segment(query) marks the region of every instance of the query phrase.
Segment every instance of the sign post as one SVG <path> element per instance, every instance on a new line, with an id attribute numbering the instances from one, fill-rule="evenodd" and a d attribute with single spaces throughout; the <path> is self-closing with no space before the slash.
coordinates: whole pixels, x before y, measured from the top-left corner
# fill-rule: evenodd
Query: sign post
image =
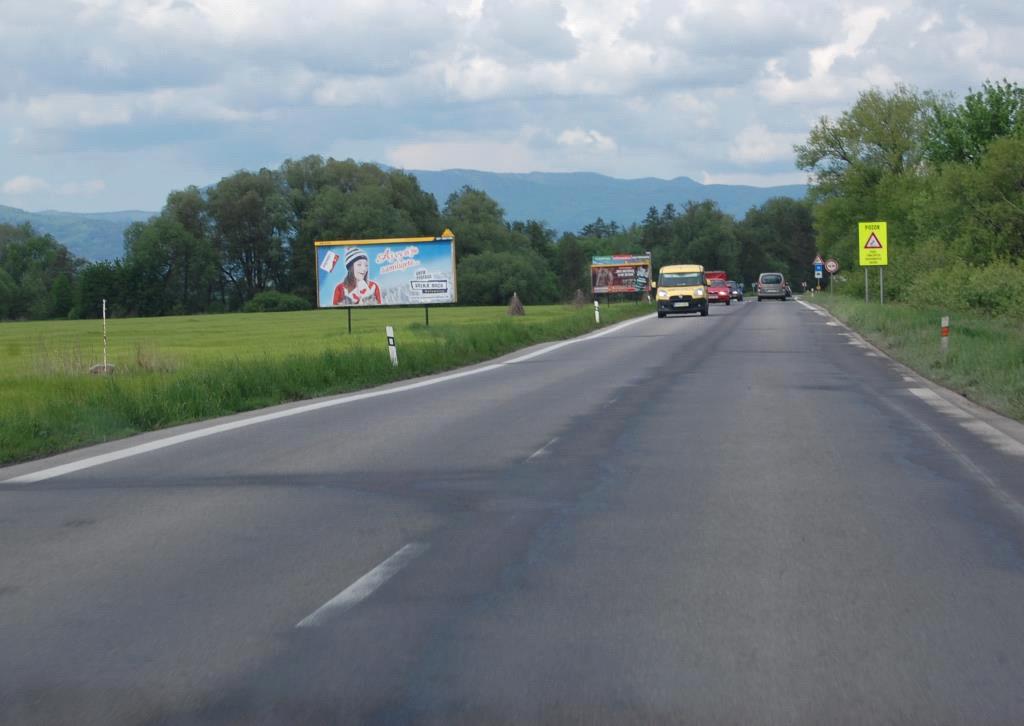
<path id="1" fill-rule="evenodd" d="M 829 288 L 830 296 L 833 292 L 833 280 L 834 276 L 838 271 L 840 267 L 838 261 L 830 257 L 824 264 L 824 268 L 829 274 Z"/>
<path id="2" fill-rule="evenodd" d="M 867 303 L 867 266 L 879 266 L 880 294 L 880 303 L 884 304 L 884 267 L 888 264 L 887 259 L 888 255 L 887 222 L 860 222 L 859 226 L 859 261 L 861 266 L 865 268 L 865 297 Z"/>

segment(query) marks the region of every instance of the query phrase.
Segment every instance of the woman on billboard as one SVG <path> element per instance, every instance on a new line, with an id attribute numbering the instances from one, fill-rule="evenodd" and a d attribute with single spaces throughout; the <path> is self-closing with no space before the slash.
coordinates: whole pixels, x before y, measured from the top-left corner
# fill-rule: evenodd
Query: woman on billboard
<path id="1" fill-rule="evenodd" d="M 346 250 L 344 261 L 347 269 L 347 274 L 343 281 L 335 288 L 333 298 L 333 305 L 370 305 L 382 303 L 381 291 L 377 283 L 368 279 L 369 262 L 367 254 L 361 249 L 357 247 L 351 247 Z"/>

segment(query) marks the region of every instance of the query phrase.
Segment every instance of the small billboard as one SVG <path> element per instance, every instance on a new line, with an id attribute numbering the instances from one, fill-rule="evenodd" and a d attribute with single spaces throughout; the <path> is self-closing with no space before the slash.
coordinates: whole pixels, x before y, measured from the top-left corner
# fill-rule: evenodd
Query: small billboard
<path id="1" fill-rule="evenodd" d="M 315 241 L 317 269 L 317 300 L 319 308 L 370 306 L 388 306 L 445 304 L 457 302 L 454 237 L 449 229 L 440 236 L 338 241 Z"/>
<path id="2" fill-rule="evenodd" d="M 651 255 L 634 255 L 620 254 L 618 255 L 592 257 L 591 269 L 592 275 L 592 290 L 593 294 L 604 293 L 638 293 L 651 292 Z"/>

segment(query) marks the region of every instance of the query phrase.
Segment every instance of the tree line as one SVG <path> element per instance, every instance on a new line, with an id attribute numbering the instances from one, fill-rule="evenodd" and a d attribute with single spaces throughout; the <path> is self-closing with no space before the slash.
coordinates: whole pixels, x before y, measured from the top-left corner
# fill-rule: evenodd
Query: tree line
<path id="1" fill-rule="evenodd" d="M 90 262 L 76 258 L 54 238 L 36 233 L 30 226 L 0 226 L 0 319 L 28 319 L 97 317 L 105 298 L 112 315 L 153 316 L 254 310 L 311 308 L 315 305 L 315 240 L 432 236 L 447 228 L 455 231 L 460 304 L 506 304 L 514 291 L 529 305 L 572 300 L 578 290 L 590 294 L 590 258 L 596 255 L 651 252 L 656 265 L 687 261 L 729 271 L 738 280 L 751 280 L 765 268 L 791 273 L 806 268 L 815 251 L 811 211 L 806 203 L 786 198 L 773 199 L 738 221 L 709 201 L 650 209 L 643 222 L 626 227 L 599 218 L 575 233 L 558 234 L 539 220 L 509 221 L 500 205 L 483 191 L 465 187 L 449 196 L 442 209 L 411 174 L 347 160 L 341 161 L 314 156 L 285 161 L 277 170 L 240 171 L 203 190 L 194 186 L 170 193 L 161 214 L 126 228 L 123 256 L 114 261 Z"/>
<path id="2" fill-rule="evenodd" d="M 887 221 L 890 260 L 885 275 L 886 298 L 924 306 L 940 305 L 948 309 L 974 309 L 1024 318 L 1024 89 L 1005 80 L 988 82 L 958 101 L 950 96 L 899 86 L 888 93 L 875 89 L 860 94 L 854 105 L 837 119 L 822 118 L 812 129 L 805 144 L 797 146 L 797 166 L 813 175 L 809 195 L 820 248 L 840 261 L 845 270 L 857 269 L 857 222 Z M 864 295 L 864 281 L 859 274 L 848 277 L 844 287 L 853 294 Z"/>

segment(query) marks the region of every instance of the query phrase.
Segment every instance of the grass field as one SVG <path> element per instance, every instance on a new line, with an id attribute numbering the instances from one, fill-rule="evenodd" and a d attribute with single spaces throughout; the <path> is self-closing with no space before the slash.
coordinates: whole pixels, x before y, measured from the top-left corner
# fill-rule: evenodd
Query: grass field
<path id="1" fill-rule="evenodd" d="M 117 367 L 114 376 L 89 375 L 88 367 L 103 361 L 102 323 L 97 320 L 1 323 L 0 332 L 0 464 L 7 464 L 150 430 L 301 399 L 349 391 L 483 361 L 535 343 L 581 335 L 596 328 L 592 307 L 530 306 L 523 317 L 508 317 L 504 308 L 432 308 L 428 327 L 422 308 L 359 309 L 352 312 L 352 334 L 347 332 L 347 314 L 340 310 L 108 320 L 108 361 Z M 602 307 L 602 325 L 654 311 L 653 305 L 625 303 Z M 388 358 L 384 327 L 394 326 L 400 365 L 393 369 Z"/>
<path id="2" fill-rule="evenodd" d="M 948 353 L 944 356 L 940 349 L 940 325 L 942 316 L 950 314 L 940 309 L 922 309 L 905 305 L 869 303 L 843 296 L 820 295 L 807 300 L 823 306 L 882 350 L 922 375 L 962 394 L 972 400 L 1012 418 L 1024 421 L 1024 324 L 1019 320 L 987 317 L 964 312 L 952 314 Z"/>

